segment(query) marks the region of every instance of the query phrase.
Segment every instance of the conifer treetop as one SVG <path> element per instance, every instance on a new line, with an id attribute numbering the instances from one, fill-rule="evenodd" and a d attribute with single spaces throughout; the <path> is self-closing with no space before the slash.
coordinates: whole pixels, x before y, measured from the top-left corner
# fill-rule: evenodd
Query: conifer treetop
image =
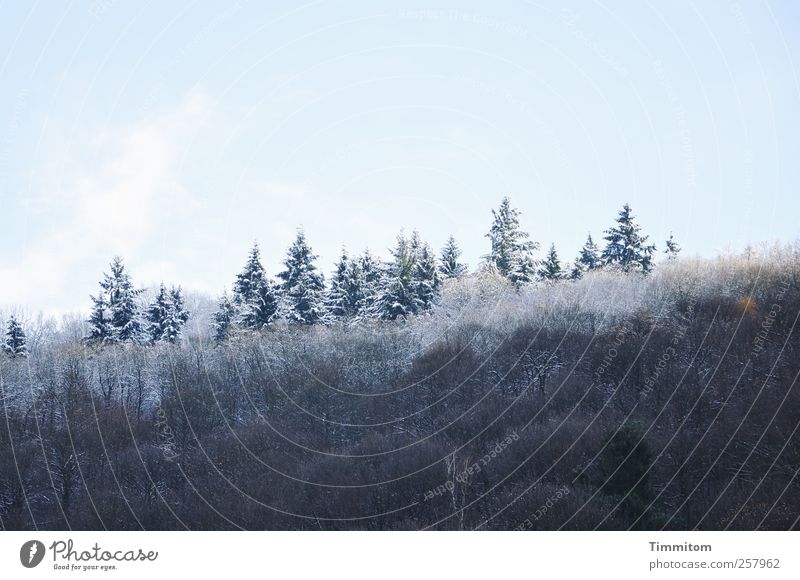
<path id="1" fill-rule="evenodd" d="M 306 239 L 303 229 L 299 228 L 295 239 L 288 250 L 284 262 L 285 270 L 277 275 L 283 281 L 280 288 L 283 303 L 282 308 L 285 317 L 288 321 L 304 324 L 326 323 L 330 320 L 325 301 L 325 287 L 324 278 L 315 265 L 315 261 L 318 256 L 313 253 Z"/>
<path id="2" fill-rule="evenodd" d="M 681 250 L 680 246 L 675 240 L 672 232 L 670 232 L 669 238 L 666 240 L 664 253 L 666 254 L 668 260 L 672 260 L 676 259 Z"/>
<path id="3" fill-rule="evenodd" d="M 5 338 L 2 345 L 2 350 L 13 359 L 21 357 L 26 357 L 28 353 L 27 346 L 27 337 L 21 324 L 15 315 L 11 315 L 8 322 Z"/>
<path id="4" fill-rule="evenodd" d="M 571 279 L 578 279 L 582 277 L 584 273 L 597 269 L 601 266 L 602 262 L 599 250 L 590 233 L 589 233 L 585 242 L 580 251 L 578 256 L 575 261 L 570 276 Z"/>
<path id="5" fill-rule="evenodd" d="M 601 256 L 604 265 L 619 269 L 623 272 L 640 272 L 646 274 L 652 270 L 652 255 L 655 250 L 655 245 L 647 245 L 648 236 L 641 234 L 641 228 L 635 221 L 630 206 L 626 203 L 618 214 L 616 225 L 608 229 L 604 238 L 608 242 Z"/>
<path id="6" fill-rule="evenodd" d="M 459 261 L 462 252 L 453 235 L 450 235 L 441 251 L 440 260 L 440 273 L 447 278 L 457 278 L 467 273 L 467 266 Z"/>
<path id="7" fill-rule="evenodd" d="M 506 196 L 502 199 L 498 210 L 492 210 L 493 222 L 490 231 L 485 235 L 491 240 L 491 251 L 485 258 L 500 274 L 508 279 L 518 287 L 533 280 L 536 270 L 536 262 L 532 256 L 532 252 L 538 248 L 538 244 L 530 240 L 529 234 L 521 229 L 519 219 L 521 212 L 511 206 L 510 198 Z"/>
<path id="8" fill-rule="evenodd" d="M 97 296 L 91 296 L 93 303 L 92 312 L 88 321 L 90 326 L 90 332 L 87 339 L 97 342 L 138 342 L 145 338 L 138 299 L 143 290 L 135 288 L 121 258 L 117 255 L 110 264 L 111 274 L 104 274 L 103 279 L 100 283 L 101 291 Z"/>
<path id="9" fill-rule="evenodd" d="M 539 270 L 540 279 L 547 281 L 559 281 L 563 276 L 562 267 L 554 244 L 551 244 L 549 251 Z"/>

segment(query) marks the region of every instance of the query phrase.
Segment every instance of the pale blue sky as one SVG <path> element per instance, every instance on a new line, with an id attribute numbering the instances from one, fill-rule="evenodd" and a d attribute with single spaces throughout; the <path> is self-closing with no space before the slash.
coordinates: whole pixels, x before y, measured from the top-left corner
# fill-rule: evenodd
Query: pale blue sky
<path id="1" fill-rule="evenodd" d="M 490 211 L 506 193 L 524 213 L 523 224 L 545 250 L 552 241 L 570 262 L 589 230 L 598 238 L 627 200 L 659 248 L 672 229 L 687 253 L 704 255 L 769 240 L 797 239 L 800 177 L 800 94 L 796 69 L 800 45 L 800 9 L 795 2 L 437 2 L 314 2 L 289 8 L 280 2 L 141 2 L 90 0 L 83 2 L 3 2 L 0 6 L 0 305 L 55 313 L 84 307 L 113 254 L 123 254 L 140 285 L 163 280 L 214 294 L 229 286 L 254 239 L 260 240 L 267 269 L 274 275 L 297 226 L 302 224 L 327 273 L 343 244 L 355 252 L 366 246 L 383 255 L 401 227 L 415 228 L 437 248 L 453 232 L 472 267 L 486 251 Z"/>

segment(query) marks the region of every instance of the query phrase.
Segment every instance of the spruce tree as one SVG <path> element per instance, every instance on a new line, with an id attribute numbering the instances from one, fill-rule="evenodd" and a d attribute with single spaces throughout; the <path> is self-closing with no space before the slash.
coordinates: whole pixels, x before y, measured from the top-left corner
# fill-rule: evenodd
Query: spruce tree
<path id="1" fill-rule="evenodd" d="M 420 310 L 427 310 L 431 308 L 434 302 L 439 295 L 441 287 L 441 281 L 435 255 L 427 243 L 421 243 L 417 248 L 415 259 L 414 272 L 414 282 L 416 291 L 416 295 Z"/>
<path id="2" fill-rule="evenodd" d="M 162 282 L 156 297 L 147 310 L 148 332 L 151 342 L 157 342 L 161 341 L 175 343 L 180 338 L 184 324 L 188 321 L 189 314 L 184 307 L 184 300 L 181 288 L 172 286 L 169 293 Z"/>
<path id="3" fill-rule="evenodd" d="M 598 247 L 593 240 L 591 234 L 588 234 L 587 239 L 580 251 L 578 256 L 575 261 L 572 270 L 570 274 L 570 278 L 575 279 L 581 278 L 586 272 L 594 270 L 600 267 L 601 263 L 601 259 Z"/>
<path id="4" fill-rule="evenodd" d="M 130 278 L 120 257 L 115 257 L 110 265 L 111 269 L 111 274 L 104 274 L 104 279 L 100 282 L 101 292 L 98 296 L 91 296 L 93 303 L 92 312 L 88 321 L 90 325 L 90 332 L 86 339 L 97 341 L 123 342 L 141 340 L 144 336 L 138 299 L 142 291 L 134 288 Z"/>
<path id="5" fill-rule="evenodd" d="M 611 429 L 611 435 L 598 458 L 597 485 L 602 492 L 620 502 L 621 514 L 630 522 L 636 522 L 637 529 L 651 529 L 663 519 L 653 504 L 656 495 L 650 477 L 654 457 L 646 438 L 644 426 L 639 421 L 631 421 Z"/>
<path id="6" fill-rule="evenodd" d="M 408 243 L 409 251 L 414 255 L 415 259 L 419 254 L 423 245 L 420 235 L 417 229 L 413 229 L 411 234 L 408 239 Z"/>
<path id="7" fill-rule="evenodd" d="M 288 251 L 284 262 L 285 270 L 277 276 L 283 281 L 280 287 L 285 315 L 289 321 L 304 324 L 326 323 L 330 320 L 325 303 L 325 289 L 324 278 L 317 270 L 315 263 L 317 256 L 313 254 L 307 242 L 303 231 L 299 230 L 295 239 Z"/>
<path id="8" fill-rule="evenodd" d="M 254 243 L 248 256 L 247 261 L 241 272 L 237 276 L 234 285 L 234 301 L 239 304 L 246 304 L 254 299 L 257 293 L 257 288 L 263 284 L 266 278 L 260 257 L 260 250 L 258 244 Z"/>
<path id="9" fill-rule="evenodd" d="M 493 223 L 487 236 L 491 242 L 491 253 L 485 257 L 486 261 L 494 267 L 498 273 L 505 277 L 518 287 L 532 281 L 536 273 L 536 263 L 531 254 L 539 245 L 529 239 L 529 234 L 521 230 L 519 222 L 520 211 L 511 207 L 509 197 L 504 197 L 497 211 L 493 210 Z"/>
<path id="10" fill-rule="evenodd" d="M 414 237 L 410 241 L 402 232 L 398 235 L 396 247 L 391 250 L 392 260 L 385 265 L 380 287 L 374 306 L 374 312 L 377 317 L 387 320 L 394 320 L 400 317 L 404 318 L 418 312 L 421 306 L 418 291 L 416 274 L 417 258 L 414 249 Z"/>
<path id="11" fill-rule="evenodd" d="M 556 249 L 554 244 L 551 244 L 549 251 L 539 270 L 539 276 L 541 280 L 548 281 L 559 281 L 563 276 L 562 267 L 558 257 Z"/>
<path id="12" fill-rule="evenodd" d="M 107 288 L 109 296 L 109 305 L 111 313 L 111 321 L 114 332 L 114 338 L 117 342 L 136 341 L 142 337 L 142 327 L 137 297 L 141 294 L 142 289 L 135 289 L 122 261 L 118 256 L 111 265 L 112 277 L 112 284 Z"/>
<path id="13" fill-rule="evenodd" d="M 9 320 L 2 350 L 12 358 L 26 357 L 28 353 L 27 348 L 27 339 L 23 328 L 15 316 L 12 315 Z"/>
<path id="14" fill-rule="evenodd" d="M 467 268 L 465 264 L 458 262 L 462 252 L 454 237 L 450 235 L 441 252 L 440 263 L 439 270 L 443 277 L 448 278 L 457 278 L 467 273 Z"/>
<path id="15" fill-rule="evenodd" d="M 258 286 L 255 293 L 254 299 L 246 304 L 243 310 L 241 320 L 242 324 L 246 327 L 259 329 L 265 327 L 278 318 L 279 298 L 277 287 L 270 280 L 265 278 L 264 283 Z"/>
<path id="16" fill-rule="evenodd" d="M 237 310 L 236 306 L 226 293 L 223 293 L 218 303 L 218 308 L 213 317 L 213 322 L 214 338 L 217 342 L 221 342 L 227 339 L 232 329 L 233 325 L 236 321 L 237 314 Z"/>
<path id="17" fill-rule="evenodd" d="M 604 239 L 608 242 L 601 257 L 604 266 L 608 266 L 619 269 L 623 272 L 640 272 L 647 275 L 652 269 L 652 255 L 655 250 L 655 246 L 646 244 L 648 236 L 641 234 L 641 228 L 634 220 L 630 206 L 626 203 L 618 215 L 615 226 L 607 230 Z"/>
<path id="18" fill-rule="evenodd" d="M 146 319 L 148 323 L 148 332 L 150 341 L 155 342 L 161 341 L 164 337 L 167 320 L 169 313 L 169 298 L 167 290 L 164 284 L 162 283 L 154 300 L 148 307 L 146 315 Z"/>
<path id="19" fill-rule="evenodd" d="M 108 312 L 108 306 L 104 290 L 96 296 L 90 295 L 93 304 L 91 313 L 88 322 L 90 329 L 88 334 L 85 339 L 92 342 L 101 343 L 111 340 L 112 334 L 112 330 Z"/>
<path id="20" fill-rule="evenodd" d="M 376 302 L 382 285 L 383 273 L 383 269 L 379 260 L 366 248 L 361 256 L 355 261 L 360 272 L 362 287 L 362 296 L 358 303 L 356 319 L 361 319 L 376 316 L 377 309 Z"/>
<path id="21" fill-rule="evenodd" d="M 269 324 L 276 318 L 278 309 L 278 297 L 276 289 L 266 276 L 260 258 L 260 251 L 258 245 L 254 244 L 242 272 L 238 274 L 234 286 L 234 297 L 233 301 L 238 315 L 237 323 L 247 329 L 258 330 Z"/>
<path id="22" fill-rule="evenodd" d="M 178 341 L 181 337 L 183 328 L 190 316 L 189 312 L 185 309 L 183 293 L 180 286 L 176 287 L 172 286 L 169 293 L 167 314 L 161 339 L 167 342 L 174 343 Z"/>
<path id="23" fill-rule="evenodd" d="M 327 294 L 326 302 L 330 315 L 338 320 L 345 321 L 353 320 L 358 315 L 365 296 L 365 287 L 363 274 L 359 260 L 350 258 L 344 248 L 330 282 L 330 287 Z"/>
<path id="24" fill-rule="evenodd" d="M 672 260 L 676 259 L 681 249 L 680 245 L 674 240 L 674 236 L 671 232 L 669 238 L 666 242 L 666 246 L 665 253 L 668 260 Z"/>

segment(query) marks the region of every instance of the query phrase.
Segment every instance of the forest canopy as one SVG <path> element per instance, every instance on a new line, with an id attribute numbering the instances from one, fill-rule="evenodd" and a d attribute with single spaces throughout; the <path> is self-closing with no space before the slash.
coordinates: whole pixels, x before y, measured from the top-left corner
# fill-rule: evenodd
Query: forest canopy
<path id="1" fill-rule="evenodd" d="M 231 289 L 214 304 L 165 283 L 146 295 L 132 281 L 122 260 L 115 260 L 101 282 L 90 318 L 54 327 L 9 317 L 0 364 L 0 525 L 12 529 L 796 529 L 800 510 L 797 376 L 800 371 L 800 248 L 796 244 L 703 259 L 678 258 L 679 245 L 671 238 L 660 261 L 626 205 L 599 245 L 589 235 L 572 267 L 563 264 L 552 245 L 543 258 L 535 255 L 538 245 L 520 229 L 519 215 L 506 199 L 494 213 L 483 264 L 471 270 L 461 263 L 457 242 L 451 238 L 438 255 L 415 233 L 399 236 L 388 260 L 343 252 L 330 279 L 324 279 L 304 231 L 299 231 L 274 279 L 262 270 L 259 247 L 253 247 Z"/>

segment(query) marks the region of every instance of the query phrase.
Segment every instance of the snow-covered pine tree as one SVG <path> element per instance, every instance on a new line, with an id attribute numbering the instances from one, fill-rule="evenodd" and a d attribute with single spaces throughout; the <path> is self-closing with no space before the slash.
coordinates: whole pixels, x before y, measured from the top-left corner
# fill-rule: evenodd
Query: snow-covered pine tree
<path id="1" fill-rule="evenodd" d="M 542 281 L 557 281 L 562 279 L 563 277 L 562 267 L 554 244 L 551 244 L 549 251 L 539 270 L 539 276 Z"/>
<path id="2" fill-rule="evenodd" d="M 364 281 L 360 261 L 356 259 L 351 259 L 343 247 L 342 253 L 336 265 L 336 269 L 331 279 L 330 286 L 327 292 L 326 304 L 330 315 L 339 321 L 351 321 L 359 314 L 359 310 L 365 296 L 364 291 Z"/>
<path id="3" fill-rule="evenodd" d="M 648 236 L 640 234 L 641 228 L 634 220 L 630 206 L 626 203 L 618 215 L 615 226 L 607 230 L 604 239 L 608 242 L 601 257 L 604 266 L 608 266 L 619 269 L 623 272 L 640 272 L 647 275 L 652 269 L 652 255 L 655 250 L 655 245 L 646 245 Z"/>
<path id="4" fill-rule="evenodd" d="M 409 248 L 412 254 L 416 257 L 418 256 L 420 251 L 423 244 L 419 233 L 417 229 L 413 229 L 408 241 Z"/>
<path id="5" fill-rule="evenodd" d="M 419 311 L 421 304 L 417 291 L 415 275 L 417 257 L 413 248 L 413 236 L 411 241 L 401 232 L 397 237 L 397 245 L 391 250 L 392 260 L 385 264 L 380 286 L 374 305 L 374 315 L 385 320 L 394 320 L 400 317 L 404 318 Z"/>
<path id="6" fill-rule="evenodd" d="M 269 324 L 276 318 L 278 309 L 278 295 L 275 287 L 266 276 L 260 260 L 260 251 L 258 245 L 254 243 L 244 268 L 237 276 L 234 286 L 234 296 L 233 300 L 238 316 L 237 323 L 244 328 L 258 330 Z"/>
<path id="7" fill-rule="evenodd" d="M 675 241 L 672 231 L 666 243 L 665 253 L 668 260 L 672 260 L 676 259 L 681 249 L 680 245 Z"/>
<path id="8" fill-rule="evenodd" d="M 271 324 L 274 320 L 278 318 L 279 300 L 278 290 L 275 284 L 267 278 L 264 278 L 264 282 L 256 287 L 253 298 L 244 305 L 240 319 L 240 324 L 247 328 L 260 329 Z"/>
<path id="9" fill-rule="evenodd" d="M 223 293 L 218 302 L 218 308 L 213 317 L 213 322 L 214 338 L 217 342 L 221 342 L 227 339 L 232 329 L 233 324 L 235 324 L 238 312 L 235 304 L 229 297 L 227 293 Z"/>
<path id="10" fill-rule="evenodd" d="M 142 291 L 134 288 L 121 257 L 115 257 L 111 264 L 111 274 L 104 274 L 104 280 L 100 282 L 102 292 L 96 297 L 92 296 L 93 308 L 89 320 L 90 332 L 86 339 L 103 341 L 122 342 L 140 340 L 144 337 L 138 298 Z"/>
<path id="11" fill-rule="evenodd" d="M 169 293 L 167 314 L 161 339 L 167 342 L 174 343 L 178 341 L 181 337 L 183 328 L 190 316 L 189 312 L 185 308 L 185 303 L 181 287 L 172 286 Z"/>
<path id="12" fill-rule="evenodd" d="M 254 243 L 251 249 L 246 263 L 242 270 L 237 276 L 234 285 L 234 302 L 241 304 L 245 304 L 250 301 L 255 297 L 257 288 L 262 284 L 266 278 L 260 257 L 260 250 L 258 244 Z"/>
<path id="13" fill-rule="evenodd" d="M 183 326 L 189 320 L 189 314 L 184 305 L 184 300 L 181 288 L 173 286 L 168 292 L 163 282 L 154 300 L 147 309 L 148 334 L 151 342 L 166 342 L 175 343 L 181 336 Z"/>
<path id="14" fill-rule="evenodd" d="M 601 263 L 601 259 L 599 249 L 593 240 L 591 234 L 587 234 L 587 239 L 580 251 L 578 256 L 575 261 L 570 276 L 571 279 L 580 279 L 586 272 L 594 270 L 600 267 Z"/>
<path id="15" fill-rule="evenodd" d="M 157 342 L 162 340 L 164 336 L 170 307 L 168 293 L 164 284 L 162 283 L 154 300 L 147 308 L 146 317 L 148 325 L 148 334 L 151 342 Z"/>
<path id="16" fill-rule="evenodd" d="M 422 243 L 417 246 L 414 271 L 414 282 L 420 310 L 427 310 L 431 308 L 434 302 L 439 295 L 442 281 L 439 274 L 436 257 L 430 247 L 427 243 Z"/>
<path id="17" fill-rule="evenodd" d="M 362 297 L 358 303 L 356 320 L 376 316 L 377 316 L 376 302 L 382 283 L 383 270 L 380 262 L 367 248 L 358 259 L 354 261 L 359 269 L 362 282 Z"/>
<path id="18" fill-rule="evenodd" d="M 467 268 L 465 264 L 458 262 L 462 252 L 454 237 L 450 235 L 441 252 L 440 263 L 439 270 L 443 277 L 448 278 L 457 278 L 467 273 Z"/>
<path id="19" fill-rule="evenodd" d="M 9 320 L 5 337 L 3 344 L 3 351 L 12 358 L 25 357 L 28 355 L 26 335 L 22 326 L 13 314 Z"/>
<path id="20" fill-rule="evenodd" d="M 347 319 L 351 314 L 349 306 L 349 296 L 347 290 L 347 274 L 350 263 L 349 257 L 345 248 L 342 248 L 342 252 L 339 259 L 336 264 L 336 268 L 330 280 L 330 286 L 327 292 L 326 303 L 331 316 L 339 320 Z"/>
<path id="21" fill-rule="evenodd" d="M 532 252 L 538 248 L 538 244 L 529 239 L 529 234 L 521 230 L 519 222 L 520 210 L 512 208 L 508 197 L 504 197 L 497 211 L 493 210 L 493 223 L 487 236 L 491 242 L 491 251 L 489 255 L 485 256 L 485 260 L 496 269 L 498 273 L 505 277 L 518 287 L 532 281 L 536 274 L 536 262 L 532 256 Z"/>
<path id="22" fill-rule="evenodd" d="M 90 295 L 93 304 L 91 313 L 88 322 L 90 328 L 89 333 L 85 338 L 85 340 L 97 343 L 102 343 L 111 340 L 112 334 L 112 330 L 108 312 L 108 304 L 106 300 L 105 291 L 101 291 L 97 296 Z"/>
<path id="23" fill-rule="evenodd" d="M 318 271 L 314 262 L 318 257 L 313 254 L 302 230 L 298 230 L 296 238 L 288 250 L 284 265 L 286 269 L 278 275 L 282 282 L 280 287 L 283 303 L 282 308 L 287 319 L 291 322 L 306 324 L 327 323 L 330 319 L 325 302 L 325 289 L 324 278 Z"/>
<path id="24" fill-rule="evenodd" d="M 114 333 L 113 337 L 116 342 L 137 341 L 142 337 L 142 325 L 140 317 L 140 309 L 137 298 L 143 290 L 134 288 L 129 275 L 126 271 L 121 258 L 116 257 L 111 265 L 112 276 L 111 285 L 107 288 L 109 297 L 109 306 L 111 314 L 111 321 Z"/>

